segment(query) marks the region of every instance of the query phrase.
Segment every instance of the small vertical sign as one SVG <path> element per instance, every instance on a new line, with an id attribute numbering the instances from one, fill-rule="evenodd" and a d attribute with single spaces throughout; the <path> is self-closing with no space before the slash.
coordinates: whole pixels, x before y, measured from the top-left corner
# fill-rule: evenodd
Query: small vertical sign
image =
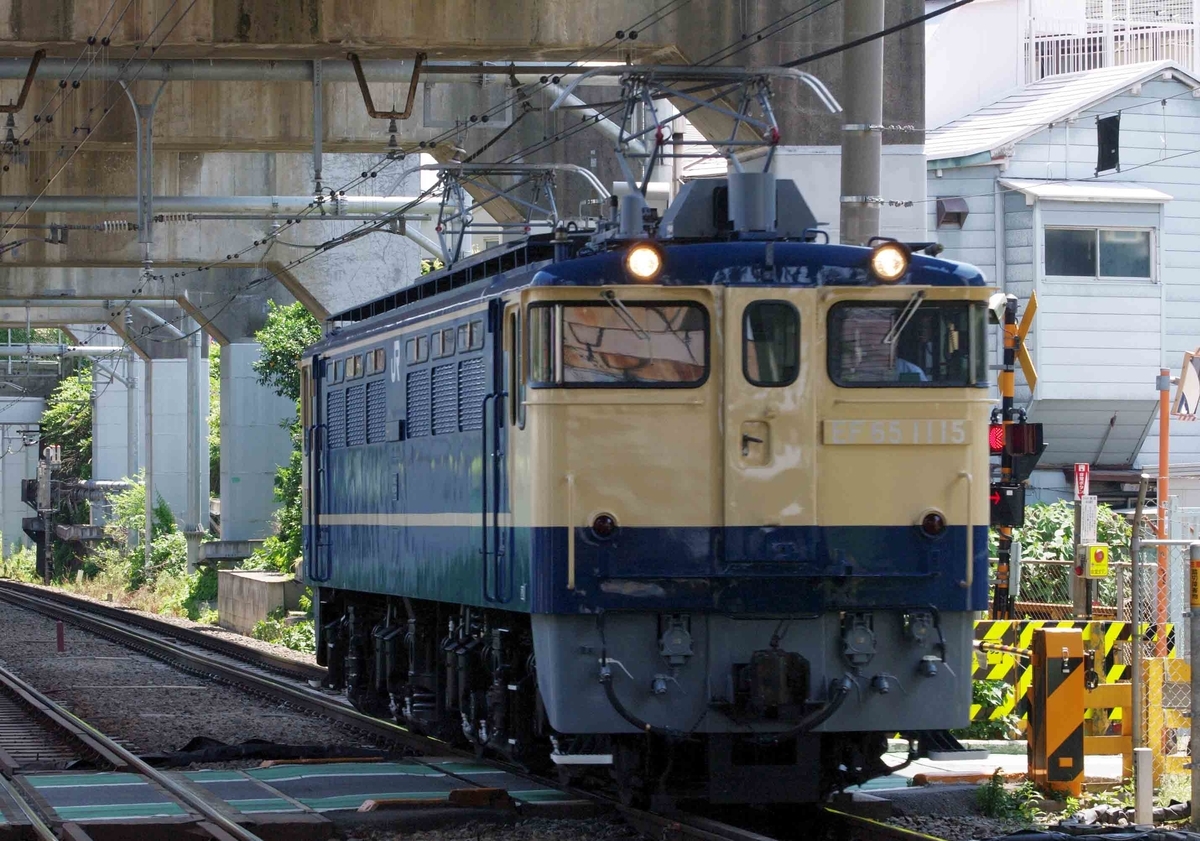
<path id="1" fill-rule="evenodd" d="M 1083 500 L 1083 498 L 1089 494 L 1090 484 L 1090 464 L 1084 463 L 1075 463 L 1075 470 L 1074 500 L 1078 502 Z"/>
<path id="2" fill-rule="evenodd" d="M 1200 609 L 1200 560 L 1193 559 L 1190 563 L 1190 607 L 1193 609 Z"/>
<path id="3" fill-rule="evenodd" d="M 1080 531 L 1079 544 L 1094 544 L 1098 542 L 1097 534 L 1098 530 L 1098 496 L 1089 494 L 1082 497 L 1080 507 Z"/>

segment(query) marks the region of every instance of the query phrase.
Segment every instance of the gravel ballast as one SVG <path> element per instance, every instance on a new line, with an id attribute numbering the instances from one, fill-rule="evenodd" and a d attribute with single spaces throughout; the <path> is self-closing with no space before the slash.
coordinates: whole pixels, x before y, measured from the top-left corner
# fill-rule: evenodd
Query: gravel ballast
<path id="1" fill-rule="evenodd" d="M 0 603 L 0 662 L 48 696 L 110 736 L 139 753 L 175 752 L 196 736 L 206 736 L 232 745 L 254 739 L 297 745 L 335 745 L 364 747 L 362 739 L 324 720 L 304 714 L 244 691 L 176 668 L 69 625 L 65 625 L 66 651 L 57 654 L 55 620 L 7 603 Z"/>
<path id="2" fill-rule="evenodd" d="M 57 587 L 32 584 L 25 584 L 24 586 L 78 599 L 107 607 L 120 609 L 131 614 L 162 622 L 182 628 L 201 632 L 220 639 L 280 657 L 311 665 L 317 665 L 313 654 L 298 651 L 276 644 L 249 637 L 216 625 L 196 622 L 187 618 L 166 614 L 156 614 L 134 609 L 118 603 L 90 597 L 82 594 Z"/>

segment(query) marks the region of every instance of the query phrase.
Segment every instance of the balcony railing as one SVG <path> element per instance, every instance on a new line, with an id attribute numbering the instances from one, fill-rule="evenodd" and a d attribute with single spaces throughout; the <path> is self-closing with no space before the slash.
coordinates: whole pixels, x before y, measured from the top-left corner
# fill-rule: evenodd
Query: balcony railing
<path id="1" fill-rule="evenodd" d="M 1192 24 L 1159 24 L 1120 20 L 1056 20 L 1039 18 L 1030 20 L 1025 42 L 1026 83 L 1053 76 L 1075 73 L 1100 68 L 1147 62 L 1171 60 L 1188 70 L 1195 69 L 1196 27 Z"/>

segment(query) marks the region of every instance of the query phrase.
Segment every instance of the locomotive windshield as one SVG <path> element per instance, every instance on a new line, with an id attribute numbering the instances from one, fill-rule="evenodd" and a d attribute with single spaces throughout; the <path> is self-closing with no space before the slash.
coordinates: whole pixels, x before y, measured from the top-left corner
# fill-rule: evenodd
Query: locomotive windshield
<path id="1" fill-rule="evenodd" d="M 614 298 L 603 303 L 533 305 L 529 312 L 529 382 L 535 386 L 608 387 L 695 387 L 704 382 L 708 368 L 708 322 L 706 310 L 694 302 L 627 302 Z"/>
<path id="2" fill-rule="evenodd" d="M 844 302 L 832 306 L 828 319 L 828 368 L 830 377 L 837 385 L 845 387 L 958 387 L 987 385 L 986 309 L 981 303 L 924 301 L 919 294 L 906 301 L 886 302 Z"/>

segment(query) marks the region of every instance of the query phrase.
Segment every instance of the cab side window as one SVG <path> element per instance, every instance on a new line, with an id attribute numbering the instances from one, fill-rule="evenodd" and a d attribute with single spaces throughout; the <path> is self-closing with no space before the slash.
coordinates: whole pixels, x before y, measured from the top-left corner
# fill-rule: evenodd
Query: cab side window
<path id="1" fill-rule="evenodd" d="M 800 324 L 798 310 L 789 302 L 765 300 L 752 302 L 745 309 L 743 319 L 743 370 L 748 383 L 763 387 L 780 387 L 792 384 L 798 377 L 800 365 L 799 354 Z"/>

